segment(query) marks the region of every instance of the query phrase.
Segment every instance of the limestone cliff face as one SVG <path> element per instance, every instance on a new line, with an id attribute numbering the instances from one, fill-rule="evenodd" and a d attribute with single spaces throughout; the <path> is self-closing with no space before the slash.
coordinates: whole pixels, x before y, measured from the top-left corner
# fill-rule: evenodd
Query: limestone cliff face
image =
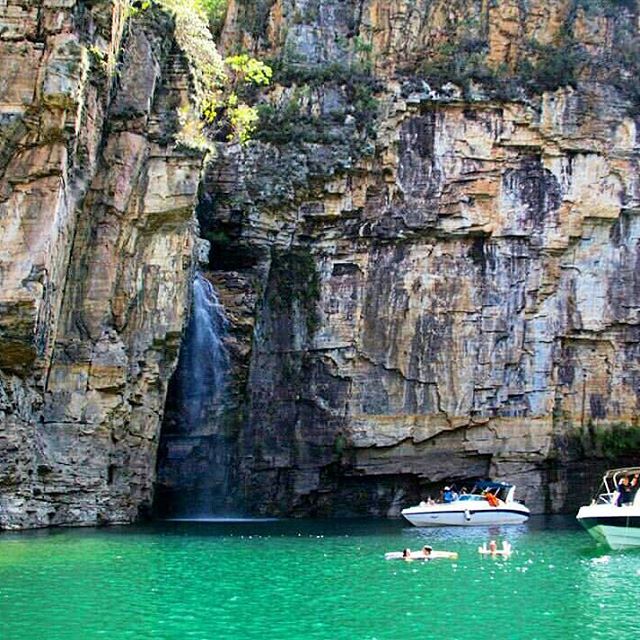
<path id="1" fill-rule="evenodd" d="M 589 476 L 637 442 L 640 383 L 640 240 L 638 166 L 638 8 L 635 0 L 231 0 L 221 42 L 270 58 L 276 81 L 258 100 L 263 125 L 254 143 L 242 148 L 224 144 L 205 177 L 198 209 L 201 230 L 214 247 L 209 270 L 231 322 L 229 341 L 233 379 L 228 396 L 202 434 L 224 444 L 224 452 L 184 453 L 184 469 L 203 468 L 223 459 L 231 468 L 217 471 L 232 491 L 219 502 L 269 514 L 390 514 L 448 482 L 488 476 L 516 481 L 534 511 L 566 509 L 591 483 Z M 175 143 L 179 108 L 189 101 L 189 71 L 174 41 L 172 21 L 155 9 L 128 20 L 125 1 L 7 0 L 0 2 L 0 510 L 0 528 L 133 521 L 152 503 L 160 423 L 184 325 L 197 242 L 193 208 L 203 159 Z M 189 487 L 179 470 L 168 478 Z"/>
<path id="2" fill-rule="evenodd" d="M 609 464 L 604 455 L 621 455 L 623 447 L 603 450 L 609 433 L 636 436 L 640 393 L 640 235 L 638 167 L 637 96 L 626 80 L 636 64 L 638 11 L 635 2 L 405 1 L 401 0 L 236 2 L 231 4 L 223 39 L 273 57 L 277 80 L 261 107 L 267 127 L 247 149 L 228 148 L 209 174 L 200 219 L 214 245 L 212 269 L 235 329 L 239 375 L 237 406 L 244 423 L 237 442 L 237 500 L 260 512 L 310 514 L 396 513 L 401 506 L 438 489 L 442 482 L 487 476 L 514 480 L 534 511 L 563 510 L 591 486 L 590 474 Z"/>
<path id="3" fill-rule="evenodd" d="M 176 361 L 186 309 L 196 234 L 193 207 L 203 157 L 175 146 L 177 109 L 189 101 L 188 70 L 173 40 L 171 19 L 154 10 L 126 22 L 127 1 L 103 0 L 93 2 L 18 0 L 0 2 L 0 59 L 3 71 L 0 83 L 0 511 L 0 528 L 133 521 L 150 504 L 159 426 L 168 381 Z"/>

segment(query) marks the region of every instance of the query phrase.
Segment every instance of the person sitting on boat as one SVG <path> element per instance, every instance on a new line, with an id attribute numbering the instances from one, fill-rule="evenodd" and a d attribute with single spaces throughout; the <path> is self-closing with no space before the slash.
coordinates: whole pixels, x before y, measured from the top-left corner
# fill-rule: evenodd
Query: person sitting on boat
<path id="1" fill-rule="evenodd" d="M 633 501 L 633 497 L 631 488 L 628 477 L 624 475 L 621 479 L 617 487 L 618 496 L 616 502 L 616 506 L 621 506 L 629 504 Z"/>

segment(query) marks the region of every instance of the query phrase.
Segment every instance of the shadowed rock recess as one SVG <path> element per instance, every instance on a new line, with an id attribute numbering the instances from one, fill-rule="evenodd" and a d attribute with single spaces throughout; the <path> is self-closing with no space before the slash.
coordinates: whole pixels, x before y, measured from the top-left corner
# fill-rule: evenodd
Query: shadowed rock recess
<path id="1" fill-rule="evenodd" d="M 533 512 L 567 510 L 586 498 L 600 470 L 640 454 L 640 211 L 638 134 L 640 54 L 636 0 L 230 0 L 220 40 L 226 52 L 245 50 L 274 66 L 271 87 L 243 96 L 258 106 L 262 122 L 253 142 L 242 147 L 222 142 L 201 183 L 202 158 L 174 144 L 177 110 L 189 100 L 188 70 L 173 40 L 171 21 L 154 8 L 126 21 L 126 1 L 8 0 L 0 2 L 0 349 L 0 528 L 126 522 L 145 515 L 153 496 L 160 425 L 188 311 L 197 243 L 193 206 L 200 182 L 198 216 L 201 233 L 213 245 L 207 273 L 228 316 L 229 376 L 224 399 L 203 427 L 208 442 L 223 442 L 223 454 L 207 448 L 178 470 L 162 459 L 171 491 L 208 485 L 192 471 L 224 479 L 227 495 L 215 499 L 227 511 L 279 515 L 390 515 L 443 485 L 487 476 L 515 481 Z M 168 398 L 167 420 L 174 420 L 176 398 Z M 203 459 L 229 468 L 205 470 Z"/>

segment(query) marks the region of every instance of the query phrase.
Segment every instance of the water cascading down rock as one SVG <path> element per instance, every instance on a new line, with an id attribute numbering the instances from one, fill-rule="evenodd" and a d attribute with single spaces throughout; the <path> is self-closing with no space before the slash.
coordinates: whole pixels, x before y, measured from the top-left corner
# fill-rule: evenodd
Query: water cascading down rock
<path id="1" fill-rule="evenodd" d="M 220 431 L 220 419 L 224 406 L 224 394 L 229 366 L 229 357 L 223 341 L 228 323 L 212 284 L 199 272 L 193 280 L 191 315 L 185 335 L 178 366 L 170 383 L 165 418 L 163 423 L 158 462 L 158 482 L 156 494 L 156 508 L 158 515 L 172 517 L 194 517 L 218 514 L 224 511 L 228 485 L 229 452 L 224 435 Z"/>

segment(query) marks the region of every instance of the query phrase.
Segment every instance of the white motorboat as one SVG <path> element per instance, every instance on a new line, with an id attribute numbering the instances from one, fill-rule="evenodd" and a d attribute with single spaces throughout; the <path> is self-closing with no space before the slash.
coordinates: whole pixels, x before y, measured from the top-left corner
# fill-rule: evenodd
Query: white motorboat
<path id="1" fill-rule="evenodd" d="M 617 550 L 636 547 L 640 547 L 640 495 L 638 477 L 640 473 L 640 467 L 629 467 L 609 470 L 605 473 L 598 493 L 590 505 L 580 507 L 577 518 L 580 523 L 595 540 L 606 544 L 613 549 Z M 618 488 L 625 477 L 629 480 L 630 490 L 621 498 Z M 635 476 L 636 482 L 631 486 Z"/>
<path id="2" fill-rule="evenodd" d="M 515 485 L 503 482 L 484 481 L 476 483 L 472 492 L 468 494 L 459 495 L 454 501 L 429 504 L 424 502 L 416 506 L 404 509 L 401 513 L 411 524 L 420 527 L 451 526 L 477 526 L 488 525 L 521 524 L 529 518 L 530 513 L 528 508 L 522 503 L 514 499 Z"/>

